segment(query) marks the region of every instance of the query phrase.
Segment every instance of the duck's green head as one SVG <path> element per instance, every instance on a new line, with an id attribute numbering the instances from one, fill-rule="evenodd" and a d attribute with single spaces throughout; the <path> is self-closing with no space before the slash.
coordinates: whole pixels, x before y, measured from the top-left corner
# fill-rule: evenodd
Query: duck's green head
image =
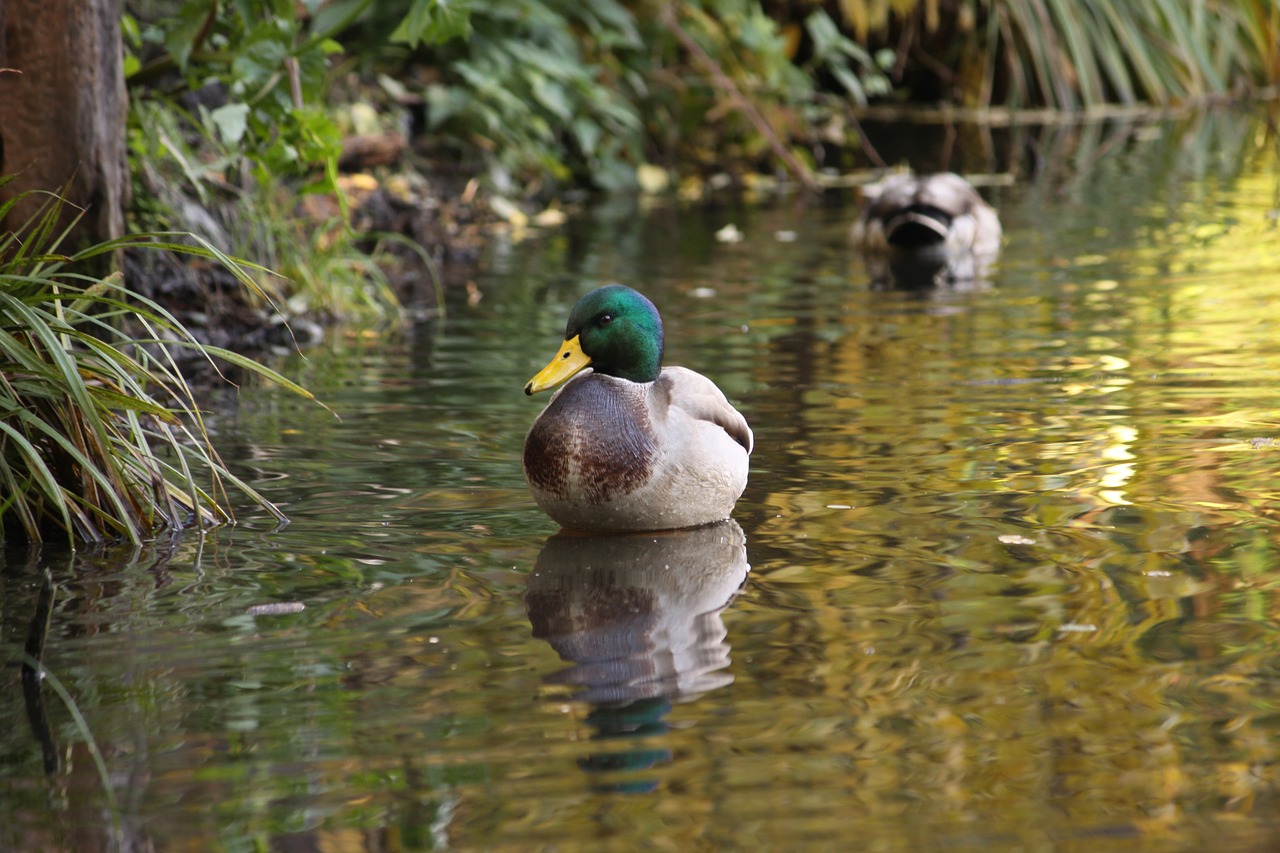
<path id="1" fill-rule="evenodd" d="M 655 306 L 642 294 L 626 286 L 614 284 L 598 288 L 584 295 L 573 308 L 566 327 L 564 344 L 554 359 L 525 386 L 525 393 L 530 394 L 554 388 L 589 365 L 598 373 L 640 382 L 649 382 L 657 379 L 661 370 L 664 343 L 662 321 Z"/>

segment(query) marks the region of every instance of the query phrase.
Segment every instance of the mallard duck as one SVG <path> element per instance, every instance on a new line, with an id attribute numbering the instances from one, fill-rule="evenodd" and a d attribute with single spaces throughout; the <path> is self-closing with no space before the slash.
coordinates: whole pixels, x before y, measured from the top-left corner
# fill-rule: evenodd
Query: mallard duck
<path id="1" fill-rule="evenodd" d="M 933 280 L 956 282 L 981 278 L 999 253 L 1002 231 L 998 214 L 965 179 L 953 172 L 928 175 L 894 174 L 865 188 L 867 205 L 852 229 L 852 241 L 867 254 L 873 278 L 888 274 L 900 279 L 926 276 Z"/>
<path id="2" fill-rule="evenodd" d="M 584 295 L 571 311 L 560 352 L 524 388 L 529 395 L 567 383 L 552 398 L 527 433 L 522 457 L 525 477 L 536 503 L 555 521 L 568 530 L 606 532 L 672 529 L 706 524 L 727 518 L 745 487 L 754 437 L 746 421 L 711 380 L 683 367 L 662 367 L 664 343 L 662 319 L 652 302 L 634 289 L 616 284 L 598 288 Z"/>

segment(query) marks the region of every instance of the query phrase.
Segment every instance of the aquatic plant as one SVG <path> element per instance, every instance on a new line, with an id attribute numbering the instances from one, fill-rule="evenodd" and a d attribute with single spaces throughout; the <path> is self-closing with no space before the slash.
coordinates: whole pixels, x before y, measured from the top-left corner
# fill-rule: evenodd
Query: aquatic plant
<path id="1" fill-rule="evenodd" d="M 193 391 L 178 366 L 181 357 L 227 362 L 307 397 L 309 392 L 242 355 L 200 344 L 164 307 L 129 292 L 119 272 L 100 278 L 80 271 L 126 248 L 179 252 L 224 266 L 246 288 L 259 289 L 251 273 L 262 269 L 231 258 L 192 234 L 160 233 L 131 236 L 63 255 L 59 251 L 66 233 L 55 231 L 61 201 L 52 195 L 35 218 L 0 235 L 0 536 L 36 542 L 51 536 L 85 543 L 121 539 L 137 543 L 161 529 L 214 525 L 231 519 L 231 489 L 280 519 L 282 513 L 223 462 L 212 445 Z M 0 206 L 1 222 L 23 195 Z"/>

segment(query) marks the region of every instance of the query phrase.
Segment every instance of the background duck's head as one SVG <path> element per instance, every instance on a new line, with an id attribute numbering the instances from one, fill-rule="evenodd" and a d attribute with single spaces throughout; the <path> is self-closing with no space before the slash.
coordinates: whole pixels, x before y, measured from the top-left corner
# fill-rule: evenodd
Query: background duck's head
<path id="1" fill-rule="evenodd" d="M 525 392 L 531 394 L 555 387 L 590 365 L 595 372 L 638 382 L 650 382 L 657 379 L 661 370 L 664 342 L 662 321 L 656 307 L 642 294 L 624 285 L 612 284 L 590 291 L 577 302 L 567 322 L 564 343 L 553 360 L 526 385 Z"/>

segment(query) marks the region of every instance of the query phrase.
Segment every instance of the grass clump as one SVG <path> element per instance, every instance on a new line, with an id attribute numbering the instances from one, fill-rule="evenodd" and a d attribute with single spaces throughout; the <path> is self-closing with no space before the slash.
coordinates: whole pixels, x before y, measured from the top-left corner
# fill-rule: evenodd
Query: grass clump
<path id="1" fill-rule="evenodd" d="M 134 235 L 68 255 L 57 252 L 66 232 L 56 232 L 60 202 L 53 197 L 38 216 L 16 230 L 0 234 L 0 538 L 37 542 L 53 537 L 82 542 L 143 541 L 163 528 L 206 527 L 230 520 L 230 491 L 235 490 L 280 519 L 281 512 L 237 475 L 219 457 L 210 440 L 192 390 L 178 368 L 179 355 L 221 359 L 310 398 L 305 390 L 241 355 L 201 344 L 169 313 L 155 303 L 127 292 L 119 272 L 101 279 L 78 271 L 126 247 L 181 252 L 221 264 L 249 289 L 257 288 L 245 265 L 198 241 L 185 244 L 179 234 Z M 2 221 L 22 196 L 0 207 Z"/>

